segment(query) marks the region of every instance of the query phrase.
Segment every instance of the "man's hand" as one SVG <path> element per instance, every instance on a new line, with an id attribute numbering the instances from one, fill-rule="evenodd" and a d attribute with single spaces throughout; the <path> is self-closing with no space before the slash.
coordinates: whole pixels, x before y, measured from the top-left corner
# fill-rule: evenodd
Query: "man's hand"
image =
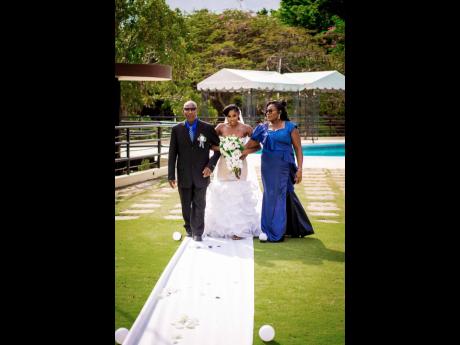
<path id="1" fill-rule="evenodd" d="M 176 186 L 176 180 L 168 180 L 169 183 L 172 188 L 175 188 Z"/>
<path id="2" fill-rule="evenodd" d="M 203 176 L 204 178 L 209 177 L 212 173 L 212 171 L 207 167 L 205 167 L 203 171 L 202 170 Z"/>

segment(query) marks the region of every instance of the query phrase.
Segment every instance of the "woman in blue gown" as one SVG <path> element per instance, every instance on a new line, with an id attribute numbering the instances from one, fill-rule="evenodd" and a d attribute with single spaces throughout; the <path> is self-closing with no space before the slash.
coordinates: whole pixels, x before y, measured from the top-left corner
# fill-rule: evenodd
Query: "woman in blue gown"
<path id="1" fill-rule="evenodd" d="M 261 161 L 261 173 L 264 192 L 263 193 L 261 228 L 271 242 L 280 242 L 284 240 L 285 235 L 293 237 L 303 237 L 314 233 L 313 228 L 299 200 L 294 191 L 294 183 L 299 184 L 302 179 L 302 172 L 303 156 L 300 137 L 296 124 L 288 120 L 286 109 L 286 103 L 282 101 L 271 101 L 267 103 L 265 111 L 267 122 L 259 125 L 255 128 L 250 141 L 245 145 L 249 154 L 251 148 L 258 146 L 260 142 L 263 146 Z M 294 157 L 293 148 L 294 148 L 297 160 L 297 167 Z M 246 151 L 242 155 L 246 157 Z"/>

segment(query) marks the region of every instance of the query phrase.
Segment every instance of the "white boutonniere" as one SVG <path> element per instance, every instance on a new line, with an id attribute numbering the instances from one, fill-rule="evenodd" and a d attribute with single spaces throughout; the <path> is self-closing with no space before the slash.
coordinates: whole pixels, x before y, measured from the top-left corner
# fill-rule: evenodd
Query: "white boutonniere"
<path id="1" fill-rule="evenodd" d="M 202 134 L 201 133 L 197 140 L 199 141 L 199 146 L 200 148 L 204 148 L 204 143 L 206 142 L 207 138 Z"/>

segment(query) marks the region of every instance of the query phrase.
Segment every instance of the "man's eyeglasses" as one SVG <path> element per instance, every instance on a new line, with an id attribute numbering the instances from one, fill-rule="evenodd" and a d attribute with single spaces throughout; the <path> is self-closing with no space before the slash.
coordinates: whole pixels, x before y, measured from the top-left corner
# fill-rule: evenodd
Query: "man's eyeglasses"
<path id="1" fill-rule="evenodd" d="M 192 108 L 183 108 L 184 111 L 194 111 L 197 109 L 194 107 Z"/>
<path id="2" fill-rule="evenodd" d="M 267 112 L 265 113 L 271 113 L 276 110 L 274 109 L 269 109 L 265 111 Z"/>

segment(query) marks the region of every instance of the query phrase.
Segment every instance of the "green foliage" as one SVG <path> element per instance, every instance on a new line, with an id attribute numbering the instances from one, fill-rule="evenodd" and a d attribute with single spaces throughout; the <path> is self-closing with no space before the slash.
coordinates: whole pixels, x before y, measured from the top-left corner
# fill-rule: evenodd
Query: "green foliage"
<path id="1" fill-rule="evenodd" d="M 172 11 L 164 0 L 116 0 L 115 26 L 116 32 L 115 48 L 116 52 L 116 61 L 122 63 L 158 63 L 171 65 L 173 69 L 173 79 L 183 79 L 188 64 L 187 45 L 187 30 L 184 19 L 180 11 Z M 143 105 L 151 105 L 153 100 L 150 95 L 156 92 L 152 82 L 121 82 L 121 109 L 123 113 L 140 111 Z"/>
<path id="2" fill-rule="evenodd" d="M 336 69 L 345 74 L 345 21 L 338 16 L 332 16 L 333 25 L 329 27 L 326 31 L 324 31 L 315 36 L 316 42 L 321 46 L 326 49 L 327 53 L 331 56 L 333 56 L 336 64 Z"/>
<path id="3" fill-rule="evenodd" d="M 150 163 L 149 159 L 143 159 L 141 163 L 138 167 L 138 171 L 141 171 L 150 169 Z"/>
<path id="4" fill-rule="evenodd" d="M 259 15 L 268 15 L 268 12 L 266 8 L 262 8 L 261 10 L 256 13 Z"/>
<path id="5" fill-rule="evenodd" d="M 183 17 L 180 12 L 170 10 L 165 0 L 116 0 L 116 13 L 115 17 L 116 31 L 116 58 L 117 62 L 137 63 L 158 63 L 171 64 L 177 67 L 184 67 L 186 46 L 186 40 L 187 32 Z"/>
<path id="6" fill-rule="evenodd" d="M 314 31 L 301 27 L 294 27 L 287 24 L 280 19 L 279 11 L 264 12 L 257 15 L 237 10 L 228 10 L 218 14 L 204 10 L 196 11 L 189 15 L 184 15 L 177 11 L 170 11 L 163 0 L 117 0 L 117 43 L 117 62 L 143 63 L 156 62 L 170 64 L 173 68 L 173 80 L 168 82 L 122 82 L 122 112 L 127 113 L 139 113 L 144 105 L 151 106 L 158 100 L 166 100 L 164 107 L 169 106 L 179 118 L 183 118 L 182 109 L 183 103 L 190 99 L 194 100 L 201 109 L 203 105 L 201 95 L 196 88 L 197 83 L 223 68 L 266 70 L 278 70 L 281 63 L 281 73 L 292 72 L 335 70 L 344 73 L 344 21 L 338 17 L 331 16 L 333 28 L 314 36 Z M 225 105 L 233 102 L 236 95 L 229 93 L 210 93 L 209 98 L 209 115 L 216 118 Z"/>
<path id="7" fill-rule="evenodd" d="M 279 9 L 275 14 L 280 17 L 282 21 L 289 25 L 305 27 L 305 28 L 319 32 L 325 30 L 329 27 L 334 24 L 333 16 L 336 15 L 343 18 L 344 16 L 344 5 L 343 0 L 282 0 Z"/>

